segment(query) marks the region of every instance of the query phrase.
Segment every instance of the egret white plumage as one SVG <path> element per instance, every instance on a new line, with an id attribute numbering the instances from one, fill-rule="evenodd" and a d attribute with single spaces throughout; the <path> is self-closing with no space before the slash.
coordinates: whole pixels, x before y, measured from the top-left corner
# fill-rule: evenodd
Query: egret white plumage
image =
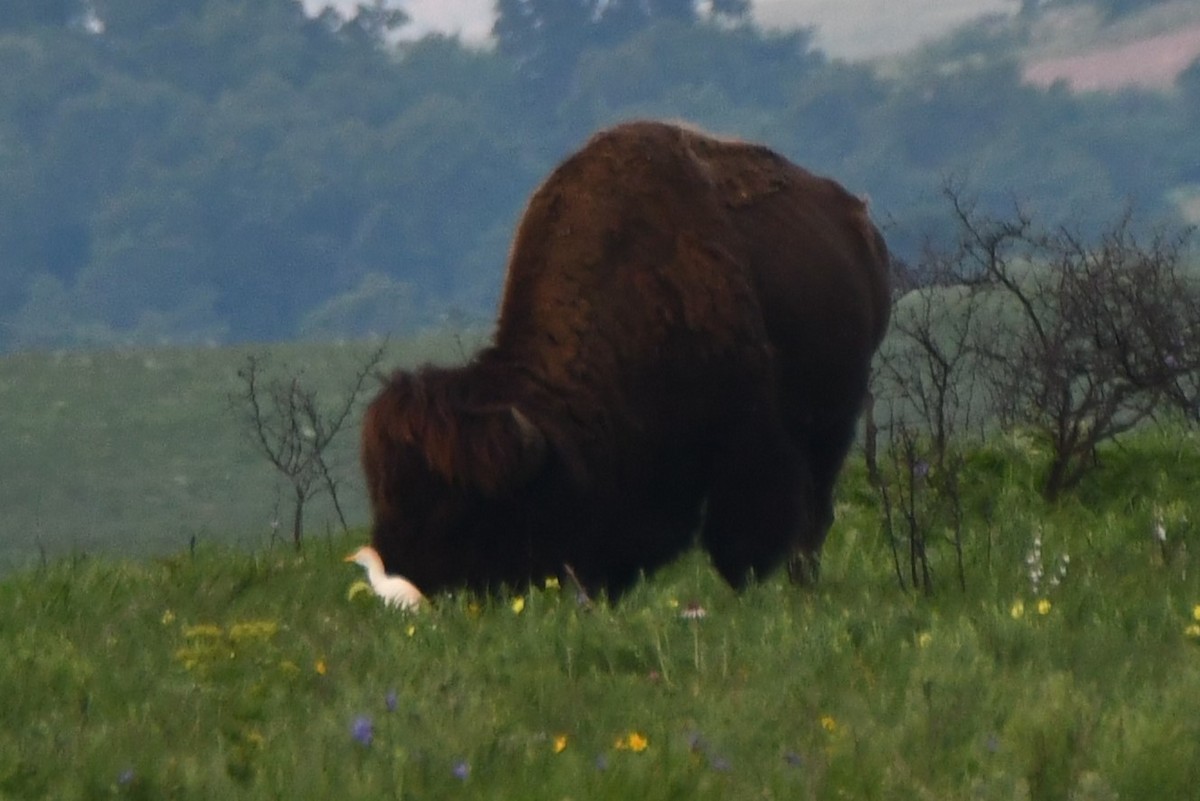
<path id="1" fill-rule="evenodd" d="M 389 605 L 408 610 L 417 608 L 425 598 L 416 586 L 400 575 L 387 575 L 381 558 L 376 550 L 370 546 L 363 546 L 347 556 L 344 561 L 357 563 L 366 569 L 368 580 L 373 591 Z"/>

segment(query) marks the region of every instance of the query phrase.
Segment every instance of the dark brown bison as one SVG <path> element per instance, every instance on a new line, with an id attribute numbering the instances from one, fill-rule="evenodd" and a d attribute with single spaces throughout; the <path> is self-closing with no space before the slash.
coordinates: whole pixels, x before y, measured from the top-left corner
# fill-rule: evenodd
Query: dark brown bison
<path id="1" fill-rule="evenodd" d="M 601 132 L 555 170 L 530 200 L 512 248 L 494 342 L 464 366 L 395 372 L 367 410 L 362 431 L 362 459 L 374 515 L 373 542 L 389 572 L 406 576 L 427 594 L 454 585 L 484 590 L 559 574 L 569 566 L 585 587 L 615 594 L 691 545 L 696 531 L 718 570 L 734 587 L 773 569 L 794 550 L 816 557 L 832 520 L 832 487 L 853 436 L 866 388 L 870 359 L 884 332 L 889 310 L 888 253 L 862 202 L 832 180 L 815 176 L 762 146 L 712 138 L 694 130 L 653 122 L 633 122 Z"/>

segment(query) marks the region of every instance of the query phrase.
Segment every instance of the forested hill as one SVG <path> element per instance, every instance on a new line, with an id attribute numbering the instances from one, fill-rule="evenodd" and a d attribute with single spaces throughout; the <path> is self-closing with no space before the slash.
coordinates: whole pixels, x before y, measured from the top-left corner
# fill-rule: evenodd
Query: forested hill
<path id="1" fill-rule="evenodd" d="M 1017 51 L 1036 23 L 1037 3 L 1011 21 L 977 24 L 885 70 L 833 60 L 814 48 L 807 32 L 766 35 L 751 25 L 744 0 L 721 0 L 702 16 L 688 0 L 626 3 L 499 0 L 493 50 L 468 49 L 441 37 L 398 46 L 385 45 L 403 17 L 371 3 L 349 22 L 330 13 L 311 19 L 294 0 L 10 0 L 0 18 L 0 350 L 128 343 L 234 341 L 409 332 L 455 316 L 486 322 L 493 311 L 511 231 L 528 193 L 561 156 L 602 125 L 633 116 L 684 118 L 717 132 L 766 141 L 800 162 L 869 195 L 895 249 L 906 255 L 950 221 L 937 190 L 949 177 L 989 203 L 1021 199 L 1051 221 L 1107 219 L 1130 203 L 1147 219 L 1171 218 L 1200 183 L 1200 66 L 1193 65 L 1170 92 L 1073 95 L 1060 85 L 1043 90 L 1023 83 Z"/>

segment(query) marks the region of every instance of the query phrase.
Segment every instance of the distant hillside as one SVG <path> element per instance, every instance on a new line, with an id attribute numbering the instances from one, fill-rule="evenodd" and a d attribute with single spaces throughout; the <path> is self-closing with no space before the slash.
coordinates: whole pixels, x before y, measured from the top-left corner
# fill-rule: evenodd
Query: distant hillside
<path id="1" fill-rule="evenodd" d="M 133 555 L 181 551 L 192 542 L 229 541 L 261 543 L 272 536 L 272 520 L 285 532 L 291 515 L 272 466 L 254 448 L 240 410 L 229 399 L 242 388 L 237 375 L 250 353 L 265 361 L 267 375 L 298 375 L 304 385 L 315 390 L 322 408 L 336 405 L 372 346 L 359 344 L 260 345 L 225 348 L 28 352 L 0 358 L 0 476 L 0 575 L 10 568 L 75 551 Z M 341 500 L 351 526 L 365 526 L 368 515 L 357 459 L 358 412 L 329 453 L 341 488 Z M 474 349 L 480 337 L 443 335 L 389 345 L 383 368 L 429 361 L 451 361 Z M 318 497 L 306 511 L 306 533 L 315 537 L 338 527 L 337 517 L 324 497 Z"/>
<path id="2" fill-rule="evenodd" d="M 1169 89 L 1181 74 L 1200 57 L 1200 4 L 1189 2 L 1167 4 L 1111 24 L 1103 23 L 1094 9 L 1079 9 L 1047 15 L 1037 24 L 1024 73 L 1025 80 L 1036 86 L 1047 87 L 1061 80 L 1074 92 L 1114 91 L 1127 88 Z"/>
<path id="3" fill-rule="evenodd" d="M 1174 33 L 1162 34 L 1078 55 L 1048 59 L 1030 64 L 1025 71 L 1026 80 L 1036 85 L 1046 87 L 1063 80 L 1074 92 L 1109 91 L 1132 87 L 1162 89 L 1170 87 L 1182 72 L 1200 57 L 1200 24 Z"/>

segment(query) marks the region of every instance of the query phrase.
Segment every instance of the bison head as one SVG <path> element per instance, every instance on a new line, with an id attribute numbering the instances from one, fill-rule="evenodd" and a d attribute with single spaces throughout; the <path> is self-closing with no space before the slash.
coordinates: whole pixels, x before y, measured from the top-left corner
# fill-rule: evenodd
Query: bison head
<path id="1" fill-rule="evenodd" d="M 396 373 L 367 409 L 363 423 L 362 461 L 374 514 L 373 543 L 389 573 L 404 575 L 427 594 L 448 586 L 483 587 L 498 576 L 517 582 L 529 574 L 521 572 L 520 558 L 524 549 L 502 532 L 516 525 L 517 497 L 545 463 L 546 441 L 538 427 L 515 405 L 477 397 L 462 383 L 463 371 L 427 369 L 419 373 Z"/>

